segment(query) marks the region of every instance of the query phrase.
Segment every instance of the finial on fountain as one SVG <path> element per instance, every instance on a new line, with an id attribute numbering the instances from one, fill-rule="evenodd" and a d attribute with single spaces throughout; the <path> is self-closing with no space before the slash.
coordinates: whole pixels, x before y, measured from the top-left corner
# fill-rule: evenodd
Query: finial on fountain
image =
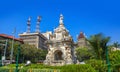
<path id="1" fill-rule="evenodd" d="M 63 24 L 63 15 L 61 13 L 60 16 L 59 24 Z"/>

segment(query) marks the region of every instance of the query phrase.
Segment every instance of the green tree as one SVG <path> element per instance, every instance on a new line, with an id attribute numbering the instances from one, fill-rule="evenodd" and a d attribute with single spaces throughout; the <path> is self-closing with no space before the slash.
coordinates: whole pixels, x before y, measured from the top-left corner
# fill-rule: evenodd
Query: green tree
<path id="1" fill-rule="evenodd" d="M 92 48 L 95 53 L 94 55 L 95 55 L 97 59 L 103 59 L 101 58 L 105 59 L 105 55 L 106 57 L 105 52 L 107 48 L 107 44 L 110 40 L 110 37 L 105 37 L 102 33 L 98 33 L 100 34 L 93 35 L 88 39 L 87 39 L 90 44 L 91 44 Z"/>
<path id="2" fill-rule="evenodd" d="M 113 47 L 117 48 L 116 49 L 120 47 L 120 44 L 118 42 L 114 42 L 112 46 Z"/>
<path id="3" fill-rule="evenodd" d="M 12 43 L 11 40 L 8 40 L 7 43 L 6 52 L 5 57 L 6 55 L 6 59 L 10 59 L 11 47 Z M 6 40 L 2 41 L 0 41 L 0 54 L 3 55 L 4 53 L 6 44 Z M 14 45 L 18 43 L 16 42 L 15 42 Z M 13 57 L 14 57 L 14 56 L 13 55 Z"/>
<path id="4" fill-rule="evenodd" d="M 38 62 L 40 60 L 45 60 L 46 54 L 47 54 L 47 50 L 42 50 L 38 48 L 37 48 L 33 45 L 24 44 L 22 45 L 21 46 L 21 54 L 20 55 L 22 56 L 20 56 L 23 62 L 26 62 L 24 61 L 30 60 L 34 63 Z"/>
<path id="5" fill-rule="evenodd" d="M 87 60 L 93 58 L 94 58 L 93 51 L 92 50 L 85 47 L 81 47 L 83 48 L 79 47 L 75 49 L 77 57 L 78 60 L 81 61 Z"/>
<path id="6" fill-rule="evenodd" d="M 35 45 L 22 44 L 18 42 L 16 41 L 14 41 L 13 47 L 14 51 L 13 49 L 13 55 L 12 59 L 15 60 L 16 58 L 17 52 L 18 54 L 18 49 L 17 49 L 19 45 L 20 44 L 21 45 L 20 50 L 20 57 L 19 62 L 27 62 L 25 61 L 29 60 L 35 63 L 39 61 L 40 60 L 45 60 L 46 54 L 47 54 L 47 50 L 41 50 L 39 47 L 39 49 L 34 46 Z M 10 39 L 8 42 L 6 53 L 6 59 L 9 60 L 10 60 L 11 50 L 12 45 L 12 41 Z M 3 56 L 4 50 L 4 46 L 0 46 L 0 54 L 2 54 Z"/>
<path id="7" fill-rule="evenodd" d="M 4 52 L 6 44 L 6 40 L 0 40 L 0 55 L 4 55 Z"/>

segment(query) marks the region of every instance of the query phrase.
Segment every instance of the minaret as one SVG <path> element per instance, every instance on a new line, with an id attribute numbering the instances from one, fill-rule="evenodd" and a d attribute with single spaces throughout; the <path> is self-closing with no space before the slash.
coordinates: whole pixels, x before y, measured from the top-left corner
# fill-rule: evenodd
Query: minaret
<path id="1" fill-rule="evenodd" d="M 37 20 L 36 31 L 36 32 L 40 32 L 40 27 L 39 24 L 40 26 L 41 17 L 39 16 L 38 15 Z"/>
<path id="2" fill-rule="evenodd" d="M 27 21 L 27 33 L 30 33 L 30 29 L 31 17 L 29 17 Z"/>
<path id="3" fill-rule="evenodd" d="M 61 27 L 63 24 L 63 15 L 61 13 L 60 16 L 59 23 Z"/>

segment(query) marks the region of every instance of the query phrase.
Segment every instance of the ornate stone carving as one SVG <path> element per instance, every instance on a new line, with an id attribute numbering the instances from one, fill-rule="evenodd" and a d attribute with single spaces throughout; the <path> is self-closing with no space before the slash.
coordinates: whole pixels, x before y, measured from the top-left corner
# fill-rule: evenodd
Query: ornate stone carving
<path id="1" fill-rule="evenodd" d="M 51 39 L 47 41 L 48 47 L 49 45 L 48 53 L 46 57 L 46 61 L 45 59 L 44 64 L 49 65 L 53 65 L 51 66 L 58 65 L 62 65 L 75 63 L 72 61 L 75 61 L 74 57 L 75 55 L 74 54 L 74 50 L 72 49 L 73 47 L 72 48 L 73 43 L 72 45 L 73 41 L 72 38 L 69 34 L 68 30 L 64 27 L 63 22 L 63 15 L 60 15 L 60 20 L 59 21 L 60 25 L 55 29 L 53 35 L 52 34 L 53 38 L 51 38 Z"/>

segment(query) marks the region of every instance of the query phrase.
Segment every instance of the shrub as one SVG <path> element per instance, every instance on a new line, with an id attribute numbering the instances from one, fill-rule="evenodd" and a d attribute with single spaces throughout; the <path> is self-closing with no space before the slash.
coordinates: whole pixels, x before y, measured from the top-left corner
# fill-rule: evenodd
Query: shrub
<path id="1" fill-rule="evenodd" d="M 15 72 L 15 69 L 13 68 L 9 69 L 11 68 L 0 68 L 0 72 Z"/>
<path id="2" fill-rule="evenodd" d="M 120 72 L 120 64 L 114 64 L 113 66 L 112 64 L 113 72 Z"/>
<path id="3" fill-rule="evenodd" d="M 40 71 L 44 70 L 42 71 L 46 70 L 51 72 L 52 69 L 52 71 L 56 70 L 62 72 L 96 72 L 96 70 L 94 68 L 87 64 L 81 64 L 77 65 L 75 64 L 60 66 L 51 66 L 40 64 L 32 64 L 28 66 L 23 66 L 23 68 L 20 67 L 21 66 L 24 64 L 20 64 L 19 67 L 19 71 L 20 72 L 25 72 L 30 71 L 30 70 L 34 72 L 36 71 Z M 3 68 L 6 68 L 6 71 L 8 67 L 8 71 L 9 72 L 9 70 L 12 66 L 13 69 L 15 69 L 15 64 L 11 64 L 13 65 L 7 65 L 9 66 Z M 10 66 L 11 66 L 11 67 L 10 68 Z M 1 71 L 0 70 L 0 72 L 1 72 Z"/>
<path id="4" fill-rule="evenodd" d="M 68 65 L 62 66 L 60 71 L 63 72 L 96 72 L 96 70 L 89 65 L 87 64 L 81 64 L 79 65 Z"/>
<path id="5" fill-rule="evenodd" d="M 87 60 L 86 63 L 91 65 L 93 68 L 99 72 L 106 72 L 107 70 L 107 66 L 102 60 L 98 60 L 92 59 L 91 60 Z"/>

